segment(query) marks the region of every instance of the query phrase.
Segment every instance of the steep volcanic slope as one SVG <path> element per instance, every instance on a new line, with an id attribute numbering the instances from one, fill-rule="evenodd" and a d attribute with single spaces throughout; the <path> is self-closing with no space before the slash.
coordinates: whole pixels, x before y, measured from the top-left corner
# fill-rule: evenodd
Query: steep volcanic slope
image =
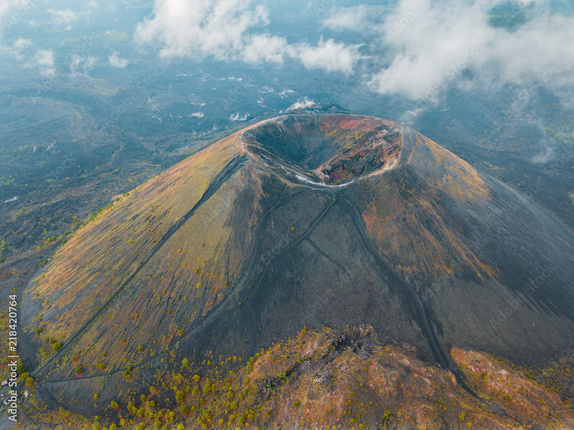
<path id="1" fill-rule="evenodd" d="M 436 360 L 445 369 L 457 368 L 448 352 L 451 346 L 480 349 L 523 362 L 538 363 L 559 353 L 573 333 L 574 236 L 544 212 L 498 182 L 478 174 L 468 164 L 416 132 L 381 119 L 348 115 L 293 115 L 266 121 L 229 137 L 195 155 L 116 202 L 113 208 L 78 232 L 28 286 L 23 306 L 28 335 L 38 347 L 34 375 L 41 390 L 60 402 L 81 411 L 87 393 L 100 392 L 104 403 L 112 398 L 126 399 L 144 383 L 152 383 L 162 369 L 176 368 L 184 356 L 202 358 L 205 354 L 251 356 L 277 339 L 289 338 L 305 325 L 311 328 L 371 324 L 383 339 L 393 339 L 416 346 L 420 358 Z"/>

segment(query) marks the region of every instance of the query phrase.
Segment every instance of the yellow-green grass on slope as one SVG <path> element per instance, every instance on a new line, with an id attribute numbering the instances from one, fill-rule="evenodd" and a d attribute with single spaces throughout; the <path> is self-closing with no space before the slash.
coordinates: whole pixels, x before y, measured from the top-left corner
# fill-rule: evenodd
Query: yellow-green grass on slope
<path id="1" fill-rule="evenodd" d="M 234 135 L 218 144 L 189 158 L 176 167 L 146 183 L 114 206 L 106 215 L 91 222 L 77 233 L 33 282 L 29 294 L 41 307 L 40 316 L 27 330 L 42 330 L 41 338 L 54 339 L 64 344 L 97 314 L 98 322 L 88 327 L 75 353 L 91 364 L 102 351 L 116 352 L 110 357 L 118 362 L 141 357 L 141 345 L 146 351 L 153 340 L 162 340 L 164 347 L 190 321 L 209 310 L 231 286 L 230 281 L 240 267 L 240 256 L 231 249 L 224 249 L 231 233 L 225 223 L 233 202 L 234 191 L 224 184 L 219 193 L 198 209 L 198 214 L 183 224 L 166 242 L 164 237 L 200 199 L 216 176 L 241 150 Z M 218 258 L 224 251 L 226 259 Z M 120 326 L 121 330 L 109 330 Z"/>
<path id="2" fill-rule="evenodd" d="M 481 429 L 526 429 L 535 424 L 544 428 L 567 429 L 574 425 L 574 414 L 556 393 L 524 376 L 522 372 L 486 354 L 454 348 L 452 354 L 479 397 L 475 397 L 461 387 L 451 373 L 418 360 L 407 345 L 384 345 L 378 342 L 371 327 L 358 327 L 339 332 L 329 329 L 309 332 L 305 327 L 295 336 L 274 345 L 250 358 L 206 356 L 200 372 L 185 358 L 178 370 L 162 375 L 161 383 L 150 387 L 146 394 L 130 400 L 116 409 L 111 403 L 109 419 L 91 419 L 105 428 L 110 429 L 112 421 L 127 429 L 163 428 L 170 429 L 285 429 L 414 429 L 447 427 Z M 45 428 L 91 428 L 84 419 L 61 411 L 49 415 L 52 422 L 45 422 Z M 162 398 L 171 398 L 173 407 L 164 407 Z M 98 401 L 96 395 L 86 401 Z M 75 422 L 79 427 L 65 427 Z"/>

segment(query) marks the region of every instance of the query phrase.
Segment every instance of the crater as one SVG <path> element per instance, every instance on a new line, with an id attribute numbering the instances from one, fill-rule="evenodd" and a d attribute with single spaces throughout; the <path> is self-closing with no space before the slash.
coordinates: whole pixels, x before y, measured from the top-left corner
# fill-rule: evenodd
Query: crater
<path id="1" fill-rule="evenodd" d="M 267 166 L 282 173 L 324 185 L 341 185 L 353 182 L 357 179 L 390 169 L 397 165 L 400 156 L 402 132 L 398 124 L 376 118 L 360 116 L 340 115 L 290 115 L 269 120 L 243 132 L 242 137 L 248 151 Z"/>

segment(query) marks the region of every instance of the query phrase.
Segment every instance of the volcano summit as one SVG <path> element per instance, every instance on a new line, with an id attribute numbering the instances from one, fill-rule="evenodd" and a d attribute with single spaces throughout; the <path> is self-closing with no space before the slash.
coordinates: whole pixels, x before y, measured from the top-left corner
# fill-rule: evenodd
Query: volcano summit
<path id="1" fill-rule="evenodd" d="M 260 351 L 307 330 L 343 330 L 347 327 L 371 327 L 381 345 L 407 346 L 415 358 L 460 375 L 451 348 L 486 351 L 525 365 L 541 365 L 564 351 L 574 331 L 574 235 L 553 217 L 496 180 L 480 174 L 458 157 L 416 132 L 390 121 L 355 115 L 294 114 L 265 121 L 230 136 L 196 154 L 119 199 L 112 208 L 81 229 L 27 286 L 23 310 L 29 336 L 37 351 L 33 374 L 40 388 L 58 402 L 82 412 L 82 397 L 98 391 L 104 405 L 117 398 L 127 403 L 142 387 L 125 381 L 131 377 L 160 387 L 167 371 L 177 372 L 184 358 L 206 368 L 214 361 L 205 357 L 253 357 Z"/>

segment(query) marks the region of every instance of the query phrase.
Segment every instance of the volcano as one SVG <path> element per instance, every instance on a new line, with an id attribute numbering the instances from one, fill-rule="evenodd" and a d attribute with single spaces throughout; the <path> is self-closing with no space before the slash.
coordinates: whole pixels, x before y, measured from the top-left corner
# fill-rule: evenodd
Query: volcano
<path id="1" fill-rule="evenodd" d="M 209 367 L 210 357 L 254 357 L 259 351 L 307 330 L 343 330 L 347 327 L 371 327 L 382 344 L 406 345 L 416 358 L 459 374 L 451 349 L 484 351 L 526 365 L 542 365 L 569 348 L 574 329 L 574 235 L 551 215 L 495 179 L 478 173 L 467 163 L 419 133 L 391 121 L 348 114 L 293 114 L 257 123 L 206 148 L 115 201 L 112 207 L 84 226 L 33 279 L 25 290 L 23 313 L 28 337 L 36 352 L 32 365 L 38 386 L 56 402 L 80 409 L 87 393 L 99 392 L 104 405 L 114 398 L 128 398 L 141 388 L 125 379 L 135 375 L 147 384 L 160 385 L 167 371 L 179 372 L 183 358 Z"/>

